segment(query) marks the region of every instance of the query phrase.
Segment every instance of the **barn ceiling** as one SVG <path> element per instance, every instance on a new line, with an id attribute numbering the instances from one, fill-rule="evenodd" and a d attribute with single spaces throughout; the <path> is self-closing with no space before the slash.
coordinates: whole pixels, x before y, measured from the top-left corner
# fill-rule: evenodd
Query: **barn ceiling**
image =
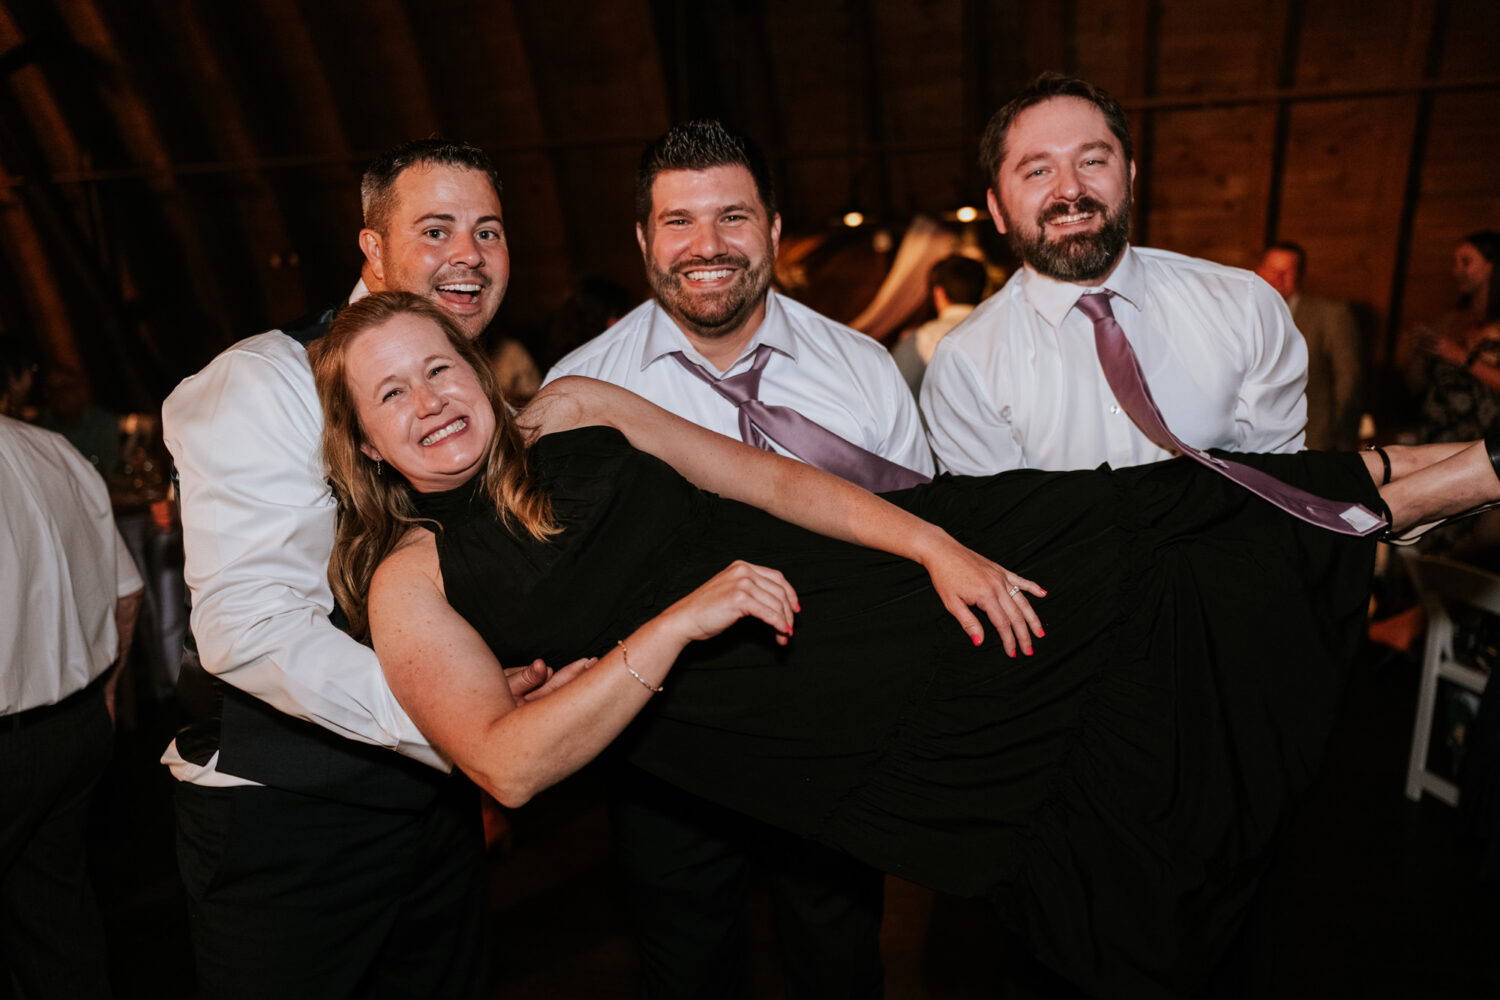
<path id="1" fill-rule="evenodd" d="M 499 323 L 522 337 L 535 333 L 581 275 L 608 274 L 644 294 L 631 214 L 632 173 L 641 147 L 675 120 L 717 114 L 760 138 L 772 155 L 788 231 L 823 232 L 849 206 L 896 230 L 916 212 L 937 216 L 984 199 L 974 153 L 985 118 L 1040 69 L 1079 71 L 1115 92 L 1135 114 L 1139 163 L 1137 240 L 1245 265 L 1271 235 L 1302 239 L 1327 290 L 1367 302 L 1384 330 L 1445 301 L 1447 249 L 1463 231 L 1500 224 L 1494 165 L 1500 152 L 1500 6 L 1487 0 L 1387 0 L 1241 3 L 1228 0 L 757 0 L 489 0 L 0 0 L 0 233 L 0 325 L 37 345 L 48 362 L 86 370 L 100 399 L 117 409 L 152 409 L 173 384 L 234 340 L 342 297 L 357 276 L 358 172 L 371 157 L 403 139 L 441 133 L 486 147 L 501 168 L 514 278 Z M 847 319 L 859 308 L 830 294 L 823 306 Z"/>

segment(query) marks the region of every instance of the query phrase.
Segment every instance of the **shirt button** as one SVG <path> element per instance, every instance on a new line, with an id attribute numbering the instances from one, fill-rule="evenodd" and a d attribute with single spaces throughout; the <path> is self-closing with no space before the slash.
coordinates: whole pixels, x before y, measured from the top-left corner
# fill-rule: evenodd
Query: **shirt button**
<path id="1" fill-rule="evenodd" d="M 1111 414 L 1117 415 L 1121 413 L 1121 407 L 1118 405 L 1111 405 L 1110 410 Z"/>

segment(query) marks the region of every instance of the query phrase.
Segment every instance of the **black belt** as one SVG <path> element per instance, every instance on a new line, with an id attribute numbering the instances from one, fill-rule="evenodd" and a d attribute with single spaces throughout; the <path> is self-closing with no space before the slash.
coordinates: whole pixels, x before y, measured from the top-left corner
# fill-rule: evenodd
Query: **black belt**
<path id="1" fill-rule="evenodd" d="M 82 689 L 54 703 L 24 710 L 18 713 L 0 715 L 0 732 L 16 732 L 28 726 L 37 724 L 81 706 L 102 691 L 109 673 L 107 670 Z"/>

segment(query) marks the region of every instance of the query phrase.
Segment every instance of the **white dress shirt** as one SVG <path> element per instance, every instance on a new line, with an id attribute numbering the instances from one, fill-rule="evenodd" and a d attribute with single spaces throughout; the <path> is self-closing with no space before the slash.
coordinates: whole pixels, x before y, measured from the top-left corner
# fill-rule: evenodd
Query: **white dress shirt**
<path id="1" fill-rule="evenodd" d="M 321 456 L 322 414 L 304 347 L 280 331 L 269 331 L 238 342 L 176 388 L 163 406 L 164 437 L 178 470 L 186 562 L 184 575 L 192 596 L 191 626 L 204 669 L 286 714 L 316 723 L 346 738 L 388 747 L 443 771 L 452 766 L 422 735 L 392 694 L 374 652 L 329 623 L 333 600 L 327 577 L 337 512 Z M 174 748 L 165 759 L 180 779 L 220 784 L 195 767 L 179 767 Z M 362 281 L 349 300 L 367 294 Z"/>
<path id="2" fill-rule="evenodd" d="M 142 589 L 142 582 L 114 522 L 106 485 L 97 470 L 61 435 L 0 416 L 0 581 L 0 717 L 56 703 L 84 689 L 111 666 L 118 655 L 117 601 Z"/>
<path id="3" fill-rule="evenodd" d="M 774 350 L 763 371 L 759 397 L 765 404 L 788 406 L 832 432 L 880 456 L 925 475 L 933 473 L 933 463 L 910 392 L 885 348 L 872 339 L 773 292 L 768 293 L 764 320 L 739 358 L 722 374 L 699 354 L 669 315 L 653 299 L 643 303 L 602 334 L 568 354 L 548 372 L 547 382 L 565 375 L 584 375 L 619 385 L 688 420 L 739 440 L 738 409 L 668 355 L 677 350 L 718 378 L 747 371 L 761 343 Z M 778 453 L 788 454 L 772 441 Z"/>
<path id="4" fill-rule="evenodd" d="M 1085 287 L 1051 279 L 1027 267 L 938 343 L 923 384 L 921 406 L 940 467 L 958 474 L 983 475 L 1020 467 L 1060 470 L 1144 464 L 1171 456 L 1143 435 L 1116 403 L 1095 353 L 1092 321 L 1073 307 Z M 1293 452 L 1303 447 L 1307 350 L 1281 297 L 1251 272 L 1160 250 L 1129 247 L 1106 283 L 1114 315 L 1134 349 L 1165 422 L 1180 438 L 1198 447 L 1247 452 Z"/>

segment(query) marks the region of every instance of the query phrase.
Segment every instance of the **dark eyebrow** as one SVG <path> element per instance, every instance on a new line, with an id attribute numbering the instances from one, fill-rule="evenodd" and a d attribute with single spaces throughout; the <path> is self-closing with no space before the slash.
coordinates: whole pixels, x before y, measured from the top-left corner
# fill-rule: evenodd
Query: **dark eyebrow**
<path id="1" fill-rule="evenodd" d="M 452 223 L 457 222 L 457 217 L 448 213 L 438 213 L 434 212 L 421 216 L 416 220 L 416 224 L 424 224 L 430 221 L 438 221 Z M 499 215 L 485 215 L 476 220 L 476 224 L 490 223 L 503 224 Z"/>

